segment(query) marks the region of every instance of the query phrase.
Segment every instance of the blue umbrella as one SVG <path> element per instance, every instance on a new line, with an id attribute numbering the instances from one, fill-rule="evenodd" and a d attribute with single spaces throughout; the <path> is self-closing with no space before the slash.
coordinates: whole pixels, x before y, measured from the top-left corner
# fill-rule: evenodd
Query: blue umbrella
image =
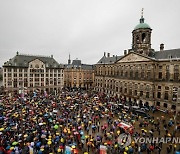
<path id="1" fill-rule="evenodd" d="M 40 147 L 41 146 L 41 142 L 37 142 L 36 145 L 36 147 Z"/>
<path id="2" fill-rule="evenodd" d="M 6 148 L 6 150 L 9 150 L 11 147 L 9 144 Z"/>
<path id="3" fill-rule="evenodd" d="M 80 134 L 83 135 L 84 133 L 85 132 L 81 131 Z"/>
<path id="4" fill-rule="evenodd" d="M 45 115 L 44 113 L 44 117 L 48 117 L 48 116 L 47 112 Z"/>
<path id="5" fill-rule="evenodd" d="M 134 151 L 132 147 L 129 147 L 129 153 L 133 153 Z"/>

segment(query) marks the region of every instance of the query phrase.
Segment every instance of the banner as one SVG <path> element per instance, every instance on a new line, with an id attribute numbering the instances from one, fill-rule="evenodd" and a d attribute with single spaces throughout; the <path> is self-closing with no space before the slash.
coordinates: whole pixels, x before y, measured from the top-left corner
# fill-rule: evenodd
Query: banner
<path id="1" fill-rule="evenodd" d="M 107 154 L 107 147 L 103 145 L 100 145 L 100 154 Z"/>

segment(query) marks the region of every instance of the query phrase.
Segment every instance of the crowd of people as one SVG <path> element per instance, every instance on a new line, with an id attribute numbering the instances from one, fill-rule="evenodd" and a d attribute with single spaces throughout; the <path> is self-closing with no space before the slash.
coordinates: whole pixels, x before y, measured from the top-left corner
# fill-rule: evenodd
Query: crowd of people
<path id="1" fill-rule="evenodd" d="M 152 113 L 151 107 L 147 107 L 151 116 L 150 118 L 146 118 L 136 115 L 130 109 L 121 108 L 118 104 L 126 103 L 125 100 L 114 97 L 110 97 L 104 94 L 99 94 L 92 91 L 72 91 L 64 90 L 64 91 L 56 95 L 35 94 L 22 96 L 23 95 L 17 95 L 12 97 L 4 96 L 0 99 L 0 154 L 70 154 L 101 154 L 105 153 L 110 154 L 157 153 L 179 153 L 179 144 L 171 143 L 162 144 L 162 142 L 149 144 L 150 143 L 137 143 L 132 139 L 135 137 L 166 137 L 179 137 L 179 131 L 175 126 L 173 115 L 162 115 L 156 116 L 156 113 Z M 118 137 L 123 133 L 131 136 L 131 140 L 129 144 L 127 144 L 129 138 L 122 139 Z M 128 126 L 131 126 L 131 132 L 127 129 L 120 126 L 121 123 Z M 130 107 L 133 102 L 129 102 Z"/>

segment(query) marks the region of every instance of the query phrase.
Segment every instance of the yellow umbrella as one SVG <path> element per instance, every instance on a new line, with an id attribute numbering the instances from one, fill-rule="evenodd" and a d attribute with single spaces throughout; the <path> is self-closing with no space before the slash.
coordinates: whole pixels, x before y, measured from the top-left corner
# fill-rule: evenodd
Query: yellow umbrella
<path id="1" fill-rule="evenodd" d="M 75 146 L 75 145 L 73 145 L 72 147 L 74 150 Z"/>
<path id="2" fill-rule="evenodd" d="M 48 141 L 48 145 L 51 145 L 53 143 L 50 141 Z"/>
<path id="3" fill-rule="evenodd" d="M 64 143 L 64 139 L 62 138 L 61 137 L 61 142 Z"/>
<path id="4" fill-rule="evenodd" d="M 129 148 L 127 147 L 125 147 L 125 151 L 128 151 Z"/>
<path id="5" fill-rule="evenodd" d="M 25 138 L 29 135 L 25 134 L 24 137 Z"/>
<path id="6" fill-rule="evenodd" d="M 86 135 L 85 138 L 88 138 L 90 136 Z"/>
<path id="7" fill-rule="evenodd" d="M 0 131 L 3 131 L 4 129 L 5 128 L 0 128 Z"/>

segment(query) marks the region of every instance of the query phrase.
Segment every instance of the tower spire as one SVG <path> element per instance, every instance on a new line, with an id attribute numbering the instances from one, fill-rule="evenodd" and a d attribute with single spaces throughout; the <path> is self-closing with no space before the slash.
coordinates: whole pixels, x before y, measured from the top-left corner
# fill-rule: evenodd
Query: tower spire
<path id="1" fill-rule="evenodd" d="M 141 13 L 140 23 L 144 23 L 144 19 L 143 15 L 144 11 L 144 8 L 142 8 Z"/>
<path id="2" fill-rule="evenodd" d="M 145 8 L 142 8 L 141 13 L 141 18 L 143 18 L 143 15 L 144 11 L 143 13 L 144 9 Z"/>
<path id="3" fill-rule="evenodd" d="M 70 53 L 69 54 L 68 64 L 71 64 Z"/>

